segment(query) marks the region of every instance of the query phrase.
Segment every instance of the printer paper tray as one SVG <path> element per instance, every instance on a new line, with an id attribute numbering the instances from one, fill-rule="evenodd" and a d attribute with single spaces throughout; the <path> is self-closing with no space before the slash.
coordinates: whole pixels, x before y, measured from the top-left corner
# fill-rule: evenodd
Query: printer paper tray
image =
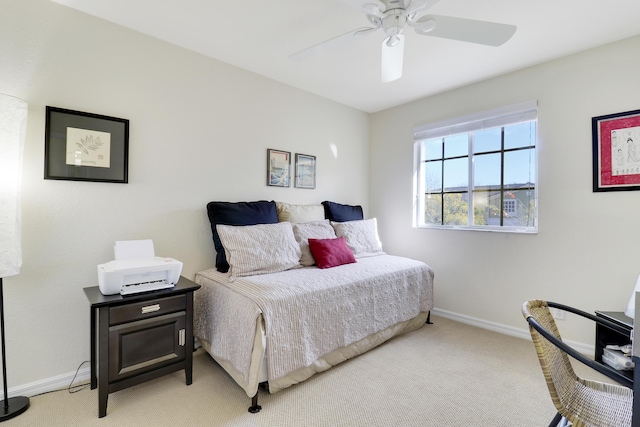
<path id="1" fill-rule="evenodd" d="M 158 281 L 141 283 L 137 284 L 131 284 L 123 286 L 120 292 L 121 295 L 126 295 L 135 294 L 143 292 L 146 292 L 163 289 L 172 288 L 175 286 L 171 284 L 164 280 L 162 281 Z"/>

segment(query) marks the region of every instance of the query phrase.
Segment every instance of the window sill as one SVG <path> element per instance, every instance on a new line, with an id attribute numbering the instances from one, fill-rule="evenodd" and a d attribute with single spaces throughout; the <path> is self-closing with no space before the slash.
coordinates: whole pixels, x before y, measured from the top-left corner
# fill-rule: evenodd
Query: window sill
<path id="1" fill-rule="evenodd" d="M 473 227 L 467 226 L 425 225 L 414 225 L 413 228 L 422 229 L 452 230 L 469 231 L 491 232 L 504 233 L 527 234 L 537 234 L 538 231 L 537 227 L 497 227 L 485 226 Z"/>

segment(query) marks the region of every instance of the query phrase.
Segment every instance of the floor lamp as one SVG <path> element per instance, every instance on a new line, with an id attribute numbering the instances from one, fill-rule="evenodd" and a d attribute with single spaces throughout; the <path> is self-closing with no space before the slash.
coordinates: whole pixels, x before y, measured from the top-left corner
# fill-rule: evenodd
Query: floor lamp
<path id="1" fill-rule="evenodd" d="M 27 105 L 24 101 L 4 94 L 0 94 L 0 335 L 2 358 L 3 400 L 0 410 L 0 422 L 10 419 L 24 412 L 29 406 L 29 399 L 23 396 L 8 398 L 6 366 L 3 278 L 19 274 L 22 262 L 21 239 L 20 197 L 19 191 L 23 148 L 26 128 L 27 110 Z"/>

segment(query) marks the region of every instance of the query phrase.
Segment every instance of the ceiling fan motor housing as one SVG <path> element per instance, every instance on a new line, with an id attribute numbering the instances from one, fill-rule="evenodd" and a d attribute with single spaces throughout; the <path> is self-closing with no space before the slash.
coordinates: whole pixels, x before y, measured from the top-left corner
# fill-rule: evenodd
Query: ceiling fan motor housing
<path id="1" fill-rule="evenodd" d="M 384 17 L 382 20 L 383 28 L 385 33 L 390 36 L 395 36 L 400 34 L 403 32 L 405 23 L 406 23 L 407 19 L 406 15 L 404 13 L 404 9 L 392 9 L 384 12 Z"/>

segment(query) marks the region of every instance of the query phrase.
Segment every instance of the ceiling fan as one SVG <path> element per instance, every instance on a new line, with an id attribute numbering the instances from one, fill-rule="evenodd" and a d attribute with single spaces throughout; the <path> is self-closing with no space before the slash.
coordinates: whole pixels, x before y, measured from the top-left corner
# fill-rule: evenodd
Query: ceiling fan
<path id="1" fill-rule="evenodd" d="M 362 10 L 373 27 L 360 28 L 338 36 L 291 55 L 291 59 L 303 59 L 339 43 L 371 34 L 381 29 L 388 36 L 382 41 L 381 64 L 381 82 L 390 82 L 401 77 L 402 73 L 404 46 L 404 36 L 403 32 L 406 26 L 411 27 L 418 34 L 457 40 L 498 47 L 503 44 L 511 38 L 516 30 L 516 26 L 490 22 L 445 16 L 435 15 L 419 15 L 425 10 L 436 4 L 440 0 L 379 0 L 379 3 L 367 3 L 362 6 Z"/>

